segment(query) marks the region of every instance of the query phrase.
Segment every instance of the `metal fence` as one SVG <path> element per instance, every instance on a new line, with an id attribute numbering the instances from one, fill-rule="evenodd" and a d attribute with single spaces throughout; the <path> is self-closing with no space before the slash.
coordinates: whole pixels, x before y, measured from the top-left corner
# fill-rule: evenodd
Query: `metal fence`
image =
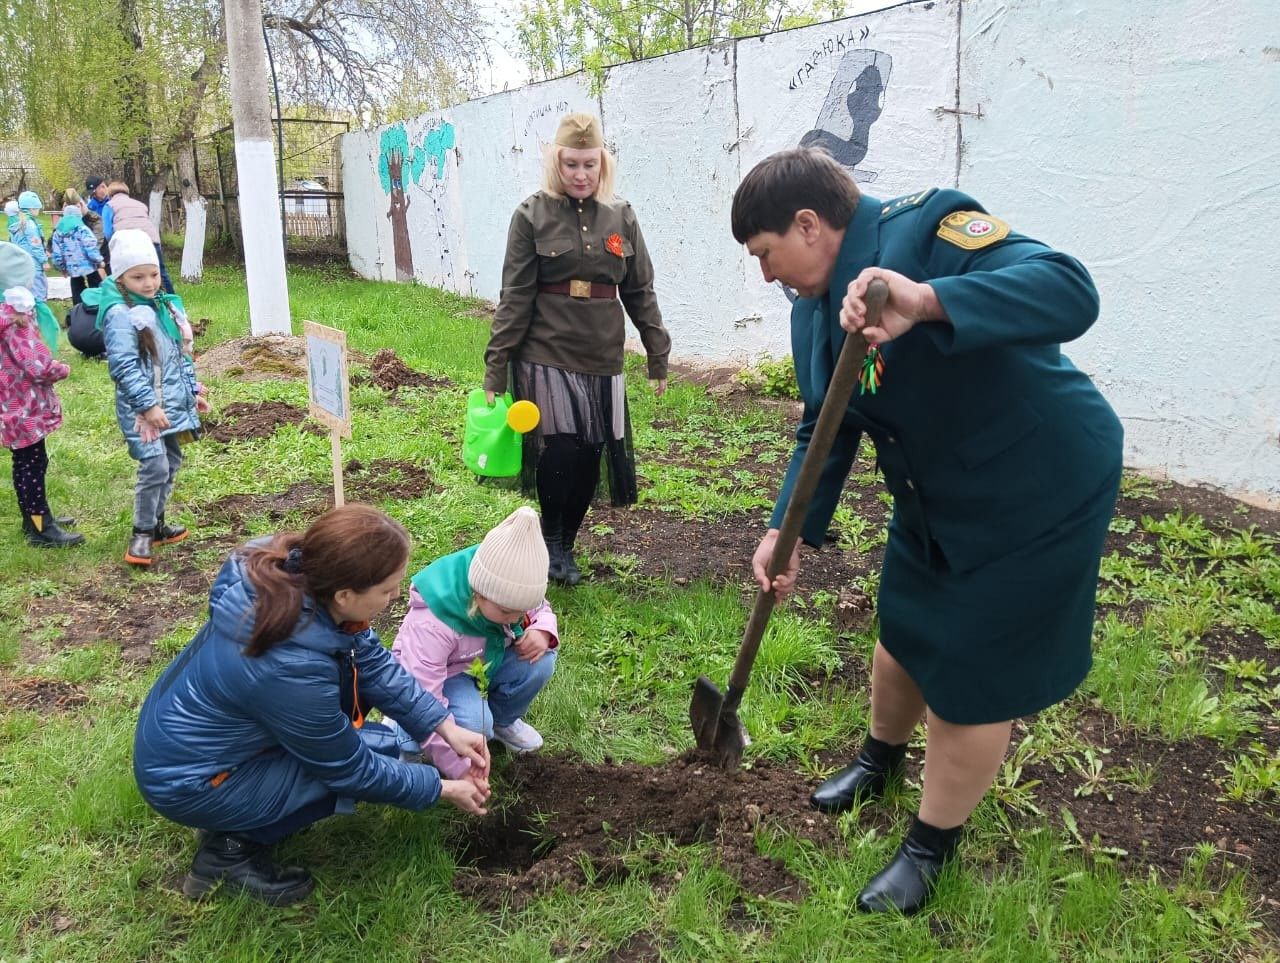
<path id="1" fill-rule="evenodd" d="M 346 250 L 344 202 L 342 193 L 340 137 L 350 129 L 349 122 L 288 117 L 281 122 L 272 121 L 276 136 L 277 170 L 282 174 L 281 207 L 287 252 L 329 252 L 342 255 Z M 232 129 L 225 126 L 197 143 L 196 160 L 198 188 L 208 203 L 208 234 L 216 241 L 241 249 L 238 182 Z M 166 216 L 181 221 L 181 203 L 176 197 L 166 204 Z"/>

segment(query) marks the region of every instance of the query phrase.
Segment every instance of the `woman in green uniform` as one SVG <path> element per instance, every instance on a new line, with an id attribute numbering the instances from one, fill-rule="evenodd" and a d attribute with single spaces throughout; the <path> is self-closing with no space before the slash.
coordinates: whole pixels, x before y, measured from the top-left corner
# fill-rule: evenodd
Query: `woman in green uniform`
<path id="1" fill-rule="evenodd" d="M 523 485 L 538 497 L 551 579 L 573 586 L 582 578 L 573 554 L 575 541 L 600 478 L 602 454 L 613 504 L 624 505 L 636 501 L 636 480 L 622 371 L 625 334 L 623 308 L 636 327 L 647 354 L 648 374 L 658 395 L 665 391 L 670 343 L 653 288 L 654 272 L 636 216 L 629 203 L 612 195 L 616 163 L 604 145 L 599 122 L 593 115 L 576 113 L 563 116 L 545 159 L 543 189 L 522 201 L 512 216 L 504 262 L 502 290 L 486 352 L 484 387 L 490 402 L 510 385 L 514 396 L 534 401 L 542 412 L 539 427 L 525 436 Z"/>
<path id="2" fill-rule="evenodd" d="M 1062 355 L 1060 345 L 1081 336 L 1098 317 L 1098 297 L 1089 274 L 1075 259 L 1015 232 L 960 191 L 935 189 L 885 202 L 862 195 L 850 175 L 823 151 L 804 148 L 771 155 L 750 171 L 736 192 L 732 212 L 733 234 L 759 262 L 766 281 L 780 280 L 798 291 L 791 318 L 793 355 L 804 408 L 794 453 L 768 530 L 754 556 L 753 570 L 762 588 L 784 594 L 794 588 L 799 553 L 771 583 L 765 569 L 846 331 L 860 331 L 873 346 L 808 513 L 801 538 L 810 546 L 821 546 L 863 433 L 871 437 L 894 507 L 877 600 L 881 634 L 873 655 L 870 730 L 856 759 L 814 791 L 810 801 L 820 810 L 835 813 L 880 796 L 901 771 L 909 737 L 923 715 L 928 725 L 921 810 L 892 860 L 858 896 L 859 909 L 913 912 L 926 905 L 941 867 L 953 854 L 962 826 L 993 782 L 1008 746 L 1012 719 L 1042 710 L 1067 697 L 1089 672 L 1098 564 L 1119 488 L 1123 428 L 1093 383 Z M 863 294 L 876 277 L 888 283 L 889 297 L 879 325 L 867 327 Z"/>

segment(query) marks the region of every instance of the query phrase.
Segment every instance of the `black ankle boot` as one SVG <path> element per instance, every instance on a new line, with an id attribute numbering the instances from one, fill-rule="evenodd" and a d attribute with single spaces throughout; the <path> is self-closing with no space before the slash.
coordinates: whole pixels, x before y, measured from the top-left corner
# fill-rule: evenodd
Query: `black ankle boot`
<path id="1" fill-rule="evenodd" d="M 24 513 L 23 520 L 23 529 L 26 540 L 31 546 L 43 548 L 67 548 L 83 544 L 86 538 L 81 534 L 68 532 L 63 529 L 52 514 L 29 515 Z"/>
<path id="2" fill-rule="evenodd" d="M 563 549 L 559 535 L 551 536 L 544 533 L 543 537 L 548 553 L 549 564 L 548 569 L 548 579 L 557 583 L 563 583 L 565 578 L 565 563 Z"/>
<path id="3" fill-rule="evenodd" d="M 175 543 L 184 540 L 188 535 L 188 531 L 184 526 L 167 524 L 163 513 L 158 516 L 157 523 L 153 532 L 153 545 L 163 545 Z"/>
<path id="4" fill-rule="evenodd" d="M 917 816 L 890 863 L 871 879 L 857 899 L 857 908 L 863 912 L 877 912 L 896 911 L 908 915 L 918 912 L 931 900 L 938 875 L 954 853 L 963 827 L 959 826 L 949 829 L 939 829 L 921 821 Z"/>
<path id="5" fill-rule="evenodd" d="M 243 890 L 254 898 L 273 906 L 291 905 L 306 897 L 315 885 L 310 873 L 300 867 L 280 866 L 271 860 L 271 846 L 254 842 L 232 834 L 208 833 L 203 837 L 183 886 L 184 895 L 198 900 L 221 882 L 228 886 Z"/>
<path id="6" fill-rule="evenodd" d="M 152 548 L 154 535 L 152 530 L 140 529 L 134 527 L 124 558 L 127 563 L 137 566 L 150 566 L 152 562 Z"/>
<path id="7" fill-rule="evenodd" d="M 561 541 L 564 564 L 564 584 L 571 587 L 579 584 L 583 576 L 574 557 L 574 544 L 576 540 L 576 530 L 572 533 L 562 532 Z"/>
<path id="8" fill-rule="evenodd" d="M 901 774 L 905 761 L 906 744 L 890 745 L 868 735 L 861 751 L 853 762 L 821 784 L 810 797 L 811 806 L 823 812 L 838 813 L 852 808 L 857 801 L 875 799 L 882 797 L 890 781 Z"/>

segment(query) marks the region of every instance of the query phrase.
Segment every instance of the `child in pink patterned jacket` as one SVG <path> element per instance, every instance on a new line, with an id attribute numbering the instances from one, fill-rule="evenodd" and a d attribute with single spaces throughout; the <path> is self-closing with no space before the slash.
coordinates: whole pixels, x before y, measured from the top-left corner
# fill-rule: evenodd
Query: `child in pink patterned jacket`
<path id="1" fill-rule="evenodd" d="M 392 648 L 393 654 L 424 688 L 449 708 L 456 723 L 502 743 L 516 753 L 533 752 L 542 746 L 543 738 L 523 717 L 534 698 L 552 677 L 559 641 L 556 619 L 545 597 L 549 561 L 536 511 L 522 506 L 489 532 L 481 543 L 437 560 L 411 578 L 410 606 Z M 436 735 L 424 747 L 430 760 L 447 780 L 458 778 L 470 765 Z M 383 720 L 396 729 L 406 756 L 423 751 L 389 720 Z"/>
<path id="2" fill-rule="evenodd" d="M 0 425 L 0 444 L 12 450 L 13 464 L 12 478 L 23 519 L 24 534 L 29 544 L 37 547 L 60 548 L 83 544 L 83 535 L 65 531 L 63 526 L 75 524 L 73 519 L 55 518 L 47 502 L 45 484 L 48 462 L 44 439 L 62 424 L 62 410 L 53 384 L 69 376 L 70 367 L 54 359 L 41 336 L 35 316 L 36 301 L 31 289 L 35 272 L 34 261 L 25 250 L 12 243 L 0 242 Z"/>

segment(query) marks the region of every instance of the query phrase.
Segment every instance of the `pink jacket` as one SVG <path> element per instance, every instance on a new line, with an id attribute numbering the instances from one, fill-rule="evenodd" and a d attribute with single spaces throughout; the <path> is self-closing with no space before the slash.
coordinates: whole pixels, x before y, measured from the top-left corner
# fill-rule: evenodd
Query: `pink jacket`
<path id="1" fill-rule="evenodd" d="M 114 233 L 126 229 L 137 229 L 145 232 L 154 245 L 161 243 L 159 232 L 150 217 L 149 210 L 146 204 L 126 194 L 120 193 L 111 197 L 108 202 L 113 212 L 112 228 Z"/>
<path id="2" fill-rule="evenodd" d="M 411 588 L 409 598 L 409 609 L 400 627 L 392 648 L 393 655 L 421 686 L 447 707 L 448 703 L 442 692 L 445 680 L 465 672 L 475 659 L 483 658 L 485 645 L 483 637 L 464 635 L 449 627 L 433 614 L 417 591 Z M 424 748 L 432 762 L 445 778 L 456 779 L 469 768 L 470 762 L 460 757 L 437 735 L 433 734 Z M 546 631 L 552 638 L 552 648 L 558 647 L 557 619 L 545 599 L 540 605 L 527 613 L 530 621 L 528 628 Z"/>
<path id="3" fill-rule="evenodd" d="M 53 385 L 70 374 L 69 366 L 54 359 L 41 337 L 34 317 L 19 315 L 8 304 L 0 304 L 0 444 L 7 448 L 23 448 L 35 444 L 58 428 L 62 422 L 62 409 Z"/>

